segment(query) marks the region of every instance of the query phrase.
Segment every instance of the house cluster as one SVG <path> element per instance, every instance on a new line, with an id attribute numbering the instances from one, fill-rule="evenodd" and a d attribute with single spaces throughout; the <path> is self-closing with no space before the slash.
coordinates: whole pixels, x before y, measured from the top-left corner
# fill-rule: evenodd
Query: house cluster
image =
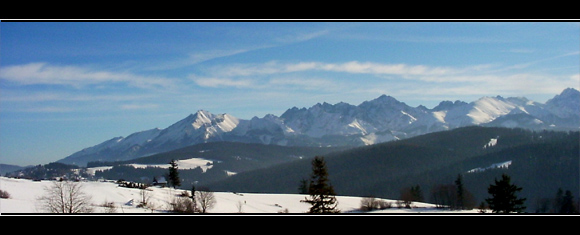
<path id="1" fill-rule="evenodd" d="M 151 186 L 164 187 L 168 186 L 167 185 L 167 180 L 162 176 L 157 176 L 159 177 L 154 177 L 153 180 L 152 184 L 149 184 L 137 182 L 128 181 L 121 179 L 117 180 L 117 184 L 122 187 L 133 188 L 144 189 Z"/>

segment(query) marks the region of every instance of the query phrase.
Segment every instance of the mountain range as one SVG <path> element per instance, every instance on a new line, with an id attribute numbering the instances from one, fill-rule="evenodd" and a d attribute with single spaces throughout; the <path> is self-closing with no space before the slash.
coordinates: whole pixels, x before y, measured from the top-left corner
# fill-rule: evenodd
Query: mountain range
<path id="1" fill-rule="evenodd" d="M 580 126 L 580 91 L 572 88 L 568 88 L 545 103 L 536 102 L 523 97 L 484 97 L 469 103 L 462 101 L 443 101 L 431 110 L 423 106 L 412 107 L 390 96 L 384 95 L 372 100 L 356 105 L 341 102 L 333 105 L 325 102 L 316 104 L 309 108 L 290 108 L 280 116 L 269 114 L 262 118 L 254 117 L 249 120 L 237 118 L 229 114 L 213 114 L 205 110 L 200 110 L 192 114 L 164 129 L 155 128 L 134 133 L 126 137 L 116 137 L 91 147 L 86 148 L 60 160 L 58 162 L 83 166 L 92 161 L 115 161 L 128 160 L 173 150 L 201 143 L 218 142 L 223 141 L 288 146 L 362 146 L 402 139 L 434 132 L 475 125 L 500 127 L 521 128 L 536 130 L 578 130 Z"/>

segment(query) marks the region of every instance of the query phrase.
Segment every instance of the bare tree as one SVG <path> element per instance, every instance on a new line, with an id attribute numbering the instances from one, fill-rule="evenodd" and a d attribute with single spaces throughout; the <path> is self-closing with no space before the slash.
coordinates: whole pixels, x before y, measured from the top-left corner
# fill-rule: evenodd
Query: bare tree
<path id="1" fill-rule="evenodd" d="M 210 209 L 214 207 L 216 203 L 216 200 L 213 192 L 212 192 L 207 189 L 203 190 L 204 189 L 201 190 L 196 192 L 196 201 L 200 204 L 200 209 L 199 207 L 201 213 L 205 213 Z"/>
<path id="2" fill-rule="evenodd" d="M 377 209 L 379 205 L 378 206 L 378 202 L 375 197 L 369 196 L 371 197 L 365 197 L 361 199 L 360 208 L 360 210 L 365 211 L 371 211 Z"/>
<path id="3" fill-rule="evenodd" d="M 151 196 L 148 190 L 144 188 L 143 187 L 140 191 L 141 200 L 139 203 L 138 207 L 148 208 L 150 206 L 150 202 Z"/>
<path id="4" fill-rule="evenodd" d="M 104 213 L 117 213 L 117 209 L 114 202 L 106 201 L 101 205 L 102 209 L 103 207 Z"/>
<path id="5" fill-rule="evenodd" d="M 44 187 L 45 195 L 38 198 L 42 210 L 44 210 L 50 213 L 89 213 L 93 211 L 93 208 L 91 204 L 91 198 L 89 195 L 82 191 L 82 184 L 78 182 L 66 181 L 54 181 L 51 187 Z"/>
<path id="6" fill-rule="evenodd" d="M 193 204 L 193 201 L 186 197 L 179 196 L 175 196 L 171 202 L 170 207 L 171 205 L 171 211 L 177 213 L 195 213 L 195 208 Z"/>
<path id="7" fill-rule="evenodd" d="M 236 205 L 237 209 L 238 209 L 238 213 L 243 213 L 243 207 L 244 203 L 240 201 L 238 201 Z"/>
<path id="8" fill-rule="evenodd" d="M 9 193 L 6 191 L 0 190 L 0 198 L 4 198 L 7 199 L 11 197 Z"/>

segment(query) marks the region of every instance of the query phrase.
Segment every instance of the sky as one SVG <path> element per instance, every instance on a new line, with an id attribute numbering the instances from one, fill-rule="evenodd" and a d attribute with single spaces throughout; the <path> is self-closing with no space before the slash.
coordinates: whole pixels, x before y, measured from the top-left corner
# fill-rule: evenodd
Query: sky
<path id="1" fill-rule="evenodd" d="M 414 107 L 421 105 L 432 108 L 444 100 L 472 102 L 484 96 L 523 97 L 543 103 L 569 87 L 580 89 L 580 22 L 509 22 L 477 21 L 473 22 L 395 21 L 269 21 L 247 22 L 225 21 L 199 22 L 172 22 L 159 20 L 152 22 L 109 21 L 105 22 L 68 22 L 0 21 L 0 163 L 25 166 L 49 163 L 112 138 L 154 128 L 164 128 L 201 109 L 216 114 L 226 113 L 245 120 L 270 114 L 279 116 L 292 107 L 310 107 L 321 102 L 359 104 L 385 94 Z"/>

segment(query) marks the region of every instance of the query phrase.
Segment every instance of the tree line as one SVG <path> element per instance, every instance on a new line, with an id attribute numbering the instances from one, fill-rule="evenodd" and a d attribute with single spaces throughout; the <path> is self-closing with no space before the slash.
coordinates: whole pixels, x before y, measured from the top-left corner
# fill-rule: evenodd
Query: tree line
<path id="1" fill-rule="evenodd" d="M 315 156 L 311 163 L 312 170 L 309 181 L 302 181 L 300 189 L 305 191 L 309 196 L 300 201 L 312 205 L 306 213 L 340 213 L 337 207 L 338 203 L 334 189 L 329 179 L 329 173 L 326 166 L 326 162 L 322 156 Z M 61 181 L 55 181 L 53 187 L 45 189 L 47 194 L 39 199 L 46 210 L 52 213 L 85 213 L 92 212 L 90 200 L 90 196 L 82 191 L 80 185 L 73 182 Z M 493 184 L 489 185 L 487 189 L 489 197 L 485 199 L 486 206 L 483 201 L 479 206 L 482 212 L 485 207 L 495 213 L 520 213 L 525 211 L 526 207 L 525 203 L 527 199 L 517 195 L 524 189 L 511 182 L 511 177 L 506 174 L 502 174 L 501 179 L 495 179 Z M 452 185 L 442 185 L 434 189 L 431 195 L 439 207 L 457 210 L 470 209 L 475 207 L 475 202 L 471 193 L 463 186 L 463 178 L 460 173 Z M 215 198 L 209 189 L 198 190 L 192 184 L 191 195 L 186 191 L 170 202 L 171 211 L 183 213 L 205 213 L 215 205 Z M 579 213 L 578 206 L 571 191 L 559 189 L 555 198 L 552 202 L 553 206 L 549 211 L 553 213 Z M 413 201 L 424 201 L 423 193 L 419 185 L 403 189 L 400 198 L 408 208 Z M 182 185 L 176 161 L 172 160 L 168 172 L 168 182 L 171 187 L 176 188 Z M 377 204 L 371 200 L 362 200 L 360 206 L 372 211 Z M 141 189 L 142 193 L 142 200 L 138 206 L 148 207 L 148 197 L 145 189 Z M 112 203 L 103 203 L 108 205 Z"/>
<path id="2" fill-rule="evenodd" d="M 299 189 L 301 193 L 307 192 L 311 197 L 302 201 L 312 205 L 308 213 L 338 213 L 337 206 L 334 189 L 328 178 L 328 172 L 323 157 L 317 156 L 312 161 L 312 174 L 308 184 L 304 179 L 300 183 Z M 511 177 L 506 174 L 502 174 L 501 179 L 495 179 L 493 184 L 491 184 L 486 188 L 490 196 L 478 205 L 482 213 L 488 208 L 493 213 L 524 213 L 527 207 L 525 203 L 527 199 L 517 195 L 524 189 L 511 182 Z M 452 185 L 441 185 L 435 188 L 432 193 L 432 197 L 439 208 L 447 208 L 453 210 L 462 210 L 476 208 L 476 203 L 472 194 L 464 187 L 462 174 L 458 174 L 457 178 Z M 551 212 L 554 213 L 566 214 L 579 213 L 579 206 L 569 189 L 564 193 L 560 188 L 554 200 L 554 206 Z M 419 185 L 406 188 L 401 191 L 400 199 L 406 207 L 410 207 L 411 203 L 415 201 L 419 202 L 424 201 L 423 193 Z M 371 210 L 381 206 L 378 201 L 366 198 L 361 201 L 361 209 L 366 210 Z"/>

